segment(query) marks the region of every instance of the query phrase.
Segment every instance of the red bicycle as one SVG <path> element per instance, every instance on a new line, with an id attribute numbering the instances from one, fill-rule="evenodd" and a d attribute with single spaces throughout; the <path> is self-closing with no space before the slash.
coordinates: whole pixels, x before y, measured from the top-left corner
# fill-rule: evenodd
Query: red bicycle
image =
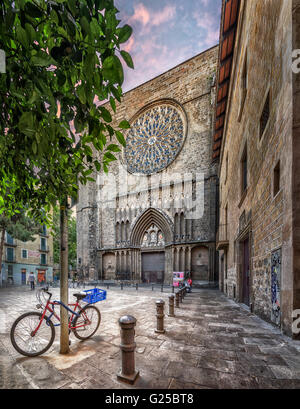
<path id="1" fill-rule="evenodd" d="M 54 316 L 60 323 L 60 318 L 55 311 L 55 306 L 61 305 L 69 312 L 69 333 L 72 331 L 77 338 L 81 340 L 85 340 L 93 336 L 99 327 L 101 319 L 101 315 L 99 309 L 92 304 L 106 299 L 106 291 L 98 289 L 87 290 L 72 295 L 76 298 L 76 303 L 66 305 L 60 301 L 51 301 L 52 294 L 48 290 L 48 286 L 37 291 L 37 296 L 39 303 L 36 308 L 44 310 L 41 312 L 28 312 L 20 316 L 13 324 L 10 332 L 10 336 L 12 344 L 17 351 L 24 356 L 33 357 L 43 354 L 50 348 L 54 341 L 55 337 L 55 327 L 61 324 L 54 324 L 51 319 Z M 87 302 L 84 306 L 80 305 L 81 301 Z M 50 316 L 45 316 L 48 311 Z M 46 293 L 49 297 L 47 299 Z"/>

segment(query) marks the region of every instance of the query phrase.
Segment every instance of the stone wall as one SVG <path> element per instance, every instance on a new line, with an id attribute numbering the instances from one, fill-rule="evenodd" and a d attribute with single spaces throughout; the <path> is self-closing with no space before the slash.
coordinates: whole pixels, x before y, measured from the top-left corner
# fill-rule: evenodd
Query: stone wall
<path id="1" fill-rule="evenodd" d="M 236 299 L 242 302 L 243 282 L 243 256 L 241 247 L 246 236 L 250 239 L 250 305 L 257 314 L 268 320 L 278 324 L 278 319 L 274 318 L 274 295 L 280 305 L 279 316 L 282 328 L 289 333 L 291 328 L 291 305 L 293 297 L 292 240 L 292 161 L 293 89 L 291 65 L 292 41 L 292 1 L 264 0 L 241 1 L 240 16 L 236 43 L 232 77 L 229 96 L 220 170 L 220 225 L 227 224 L 228 248 L 224 250 L 227 261 L 227 280 L 224 273 L 224 287 L 231 298 L 236 288 Z M 260 119 L 268 93 L 270 92 L 269 120 L 262 136 L 260 132 Z M 247 172 L 248 186 L 244 195 L 241 188 L 242 172 L 242 158 L 247 149 Z M 242 91 L 243 93 L 245 59 L 247 59 L 247 96 L 242 110 Z M 280 190 L 274 194 L 276 179 L 274 169 L 280 160 Z M 271 261 L 280 250 L 280 268 Z M 277 288 L 274 274 L 278 276 Z"/>

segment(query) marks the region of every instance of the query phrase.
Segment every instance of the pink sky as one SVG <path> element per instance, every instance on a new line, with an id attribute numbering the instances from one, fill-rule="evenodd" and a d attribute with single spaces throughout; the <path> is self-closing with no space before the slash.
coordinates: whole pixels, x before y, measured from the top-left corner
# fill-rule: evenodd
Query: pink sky
<path id="1" fill-rule="evenodd" d="M 125 82 L 123 88 L 125 92 L 174 67 L 184 61 L 217 44 L 219 39 L 219 31 L 221 7 L 221 0 L 145 0 L 141 1 L 131 0 L 116 0 L 116 5 L 120 12 L 118 16 L 121 21 L 121 25 L 130 24 L 133 29 L 133 35 L 123 47 L 132 56 L 135 66 L 135 70 L 125 69 Z"/>

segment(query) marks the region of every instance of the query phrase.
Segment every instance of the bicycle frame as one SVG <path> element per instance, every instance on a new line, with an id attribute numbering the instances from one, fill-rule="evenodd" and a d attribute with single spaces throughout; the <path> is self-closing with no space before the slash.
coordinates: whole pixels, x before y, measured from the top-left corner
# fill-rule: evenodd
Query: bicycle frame
<path id="1" fill-rule="evenodd" d="M 45 307 L 43 311 L 42 316 L 38 325 L 36 329 L 32 332 L 32 337 L 36 334 L 40 327 L 42 323 L 47 311 L 48 311 L 52 314 L 47 318 L 47 325 L 49 325 L 48 323 L 51 319 L 53 315 L 59 322 L 61 321 L 59 316 L 54 312 L 55 305 L 59 305 L 66 309 L 66 310 L 72 314 L 68 324 L 69 330 L 73 330 L 88 325 L 90 325 L 90 321 L 84 312 L 83 313 L 85 323 L 81 325 L 73 326 L 72 325 L 73 320 L 75 317 L 79 317 L 80 314 L 76 312 L 77 307 L 79 307 L 80 311 L 82 311 L 82 309 L 78 301 L 78 299 L 75 304 L 70 304 L 66 305 L 60 301 L 50 301 L 50 296 Z M 62 324 L 58 323 L 60 324 L 52 324 L 55 326 L 59 326 Z M 74 310 L 73 310 L 68 307 L 75 307 Z"/>

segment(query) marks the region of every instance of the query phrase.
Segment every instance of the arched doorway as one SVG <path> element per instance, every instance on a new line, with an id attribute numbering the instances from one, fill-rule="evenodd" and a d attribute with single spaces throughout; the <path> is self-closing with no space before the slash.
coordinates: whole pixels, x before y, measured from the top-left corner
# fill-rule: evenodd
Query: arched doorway
<path id="1" fill-rule="evenodd" d="M 192 278 L 193 280 L 204 281 L 209 281 L 209 249 L 206 247 L 202 246 L 198 246 L 192 249 L 191 260 L 191 266 Z"/>
<path id="2" fill-rule="evenodd" d="M 165 256 L 165 246 L 172 241 L 172 224 L 162 212 L 155 209 L 148 209 L 141 215 L 133 227 L 131 235 L 131 242 L 135 247 L 139 249 L 139 267 L 138 274 L 140 277 L 142 282 L 153 283 L 164 283 L 165 279 L 165 273 L 168 269 L 167 263 L 167 259 Z"/>
<path id="3" fill-rule="evenodd" d="M 102 278 L 103 280 L 112 279 L 115 277 L 116 269 L 116 258 L 114 253 L 107 253 L 103 255 L 102 262 L 103 270 L 102 274 Z"/>

